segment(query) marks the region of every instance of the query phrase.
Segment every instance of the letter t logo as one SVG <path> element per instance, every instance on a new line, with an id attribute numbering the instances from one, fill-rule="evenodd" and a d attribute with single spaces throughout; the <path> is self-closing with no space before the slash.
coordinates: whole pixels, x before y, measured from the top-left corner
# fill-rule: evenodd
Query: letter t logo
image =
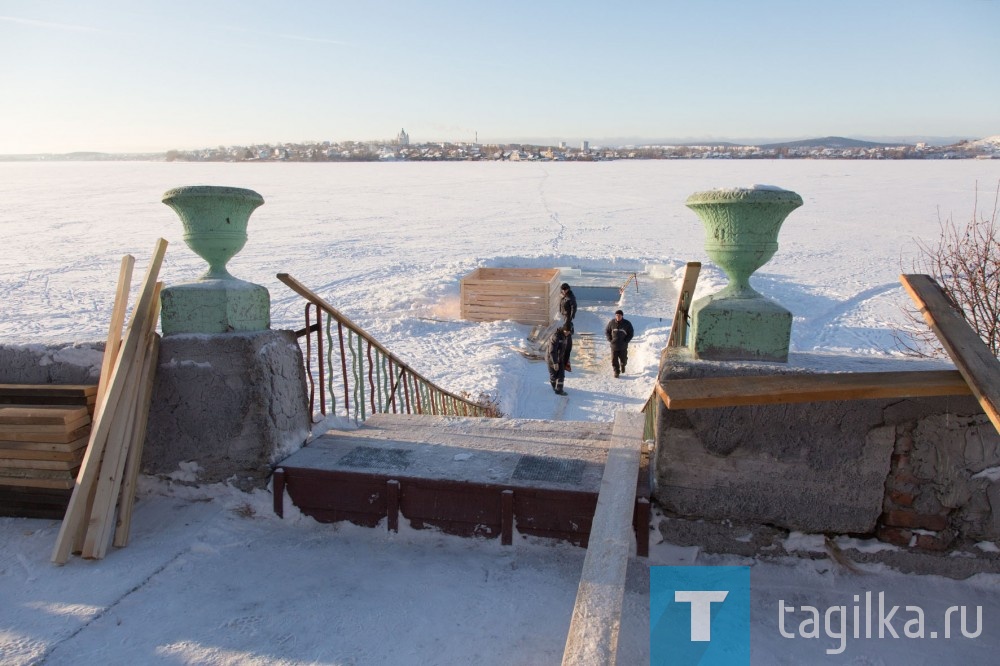
<path id="1" fill-rule="evenodd" d="M 711 640 L 711 602 L 723 602 L 728 595 L 728 591 L 689 591 L 675 590 L 674 597 L 675 602 L 691 603 L 691 618 L 690 641 L 695 642 L 707 642 Z"/>

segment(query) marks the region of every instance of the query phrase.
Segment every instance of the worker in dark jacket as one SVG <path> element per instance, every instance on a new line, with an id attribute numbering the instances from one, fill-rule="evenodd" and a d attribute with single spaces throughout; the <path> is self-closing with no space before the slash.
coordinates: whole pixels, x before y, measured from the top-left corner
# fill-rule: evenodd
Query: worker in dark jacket
<path id="1" fill-rule="evenodd" d="M 628 356 L 628 345 L 634 334 L 634 330 L 632 324 L 624 318 L 622 310 L 617 310 L 613 319 L 609 321 L 605 329 L 605 335 L 611 347 L 612 355 L 612 368 L 616 377 L 625 372 Z"/>
<path id="2" fill-rule="evenodd" d="M 572 327 L 577 310 L 577 301 L 568 283 L 562 283 L 560 287 L 561 295 L 559 306 L 560 315 L 563 319 L 563 326 L 568 325 Z M 570 356 L 572 348 L 572 338 L 570 336 L 566 353 L 566 370 L 570 371 Z"/>
<path id="3" fill-rule="evenodd" d="M 550 382 L 555 393 L 559 395 L 568 395 L 563 389 L 566 367 L 568 363 L 568 355 L 571 345 L 573 328 L 571 324 L 563 324 L 553 332 L 547 343 L 546 354 L 546 360 L 549 372 Z"/>

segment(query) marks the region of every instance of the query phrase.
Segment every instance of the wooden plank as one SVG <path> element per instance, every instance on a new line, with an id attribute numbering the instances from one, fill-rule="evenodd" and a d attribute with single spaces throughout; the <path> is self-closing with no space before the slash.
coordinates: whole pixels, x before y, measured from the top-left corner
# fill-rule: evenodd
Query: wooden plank
<path id="1" fill-rule="evenodd" d="M 18 432 L 16 441 L 21 442 L 51 443 L 58 444 L 64 444 L 76 441 L 80 438 L 88 436 L 92 431 L 92 424 L 88 423 L 71 431 L 61 432 Z"/>
<path id="2" fill-rule="evenodd" d="M 140 398 L 148 393 L 142 383 L 144 376 L 149 375 L 147 366 L 151 352 L 159 347 L 153 342 L 155 335 L 157 306 L 162 283 L 156 283 L 149 309 L 143 313 L 143 325 L 140 331 L 142 345 L 127 373 L 125 395 L 117 407 L 118 412 L 113 417 L 114 423 L 109 433 L 100 475 L 97 481 L 93 504 L 82 553 L 84 558 L 99 559 L 105 557 L 115 525 L 114 515 L 123 480 L 127 457 L 132 444 L 139 413 Z"/>
<path id="3" fill-rule="evenodd" d="M 73 456 L 68 459 L 52 458 L 0 458 L 0 470 L 11 469 L 52 469 L 69 471 L 79 469 L 82 456 Z M 49 457 L 61 454 L 49 453 Z"/>
<path id="4" fill-rule="evenodd" d="M 123 339 L 123 331 L 134 264 L 134 258 L 130 255 L 125 255 L 122 259 L 111 318 L 109 324 L 96 398 L 98 405 L 102 405 L 107 391 L 109 379 L 120 352 Z M 73 552 L 78 553 L 83 549 L 86 535 L 86 522 L 82 521 L 77 525 L 73 538 Z M 96 490 L 96 483 L 88 490 L 83 515 L 91 516 Z M 95 417 L 98 411 L 95 404 Z"/>
<path id="5" fill-rule="evenodd" d="M 135 261 L 133 255 L 125 255 L 121 262 L 114 303 L 105 346 L 97 391 L 97 399 L 96 404 L 100 404 L 107 391 L 108 381 L 116 359 L 120 350 L 122 339 L 122 329 L 125 319 L 131 280 Z"/>
<path id="6" fill-rule="evenodd" d="M 97 385 L 57 385 L 35 384 L 0 384 L 0 403 L 5 398 L 40 398 L 44 399 L 52 397 L 63 397 L 85 399 L 92 396 L 96 396 Z"/>
<path id="7" fill-rule="evenodd" d="M 149 410 L 155 381 L 155 374 L 158 361 L 160 337 L 153 332 L 150 342 L 150 347 L 140 381 L 142 392 L 139 397 L 138 412 L 124 473 L 118 517 L 113 539 L 113 545 L 120 548 L 126 546 L 129 538 L 136 491 L 147 427 Z"/>
<path id="8" fill-rule="evenodd" d="M 899 372 L 796 374 L 758 376 L 754 375 L 667 380 L 656 384 L 655 388 L 667 409 L 682 409 L 863 399 L 921 397 L 951 395 L 969 395 L 971 391 L 967 383 L 957 371 L 903 371 Z"/>
<path id="9" fill-rule="evenodd" d="M 90 438 L 85 435 L 67 443 L 61 443 L 45 442 L 0 440 L 0 449 L 5 451 L 24 452 L 55 452 L 64 453 L 82 456 L 84 454 L 78 450 L 86 446 Z"/>
<path id="10" fill-rule="evenodd" d="M 82 408 L 84 411 L 84 416 L 66 424 L 49 424 L 45 425 L 23 424 L 8 424 L 0 425 L 0 439 L 19 441 L 21 434 L 44 433 L 62 435 L 73 432 L 83 427 L 88 426 L 91 422 L 90 416 L 86 413 L 86 409 Z"/>
<path id="11" fill-rule="evenodd" d="M 643 440 L 644 418 L 641 413 L 618 410 L 615 415 L 610 447 L 588 541 L 588 545 L 562 661 L 563 666 L 615 664 L 627 565 L 633 540 L 633 516 Z"/>
<path id="12" fill-rule="evenodd" d="M 0 486 L 0 504 L 5 508 L 11 505 L 22 507 L 33 505 L 48 506 L 61 506 L 63 511 L 71 494 L 65 489 L 53 489 L 10 486 Z"/>
<path id="13" fill-rule="evenodd" d="M 467 289 L 469 289 L 476 293 L 497 293 L 530 294 L 544 295 L 549 289 L 548 283 L 542 282 L 530 282 L 524 281 L 520 282 L 504 280 L 499 280 L 495 281 L 467 281 L 465 285 Z"/>
<path id="14" fill-rule="evenodd" d="M 86 407 L 49 406 L 45 405 L 0 405 L 0 425 L 65 425 L 83 419 L 89 419 L 89 413 Z"/>
<path id="15" fill-rule="evenodd" d="M 95 483 L 113 419 L 107 418 L 107 409 L 117 406 L 122 397 L 128 369 L 145 341 L 140 339 L 140 333 L 145 324 L 144 317 L 150 311 L 152 300 L 157 292 L 157 278 L 168 242 L 160 237 L 157 242 L 143 282 L 143 286 L 120 351 L 108 381 L 108 389 L 97 409 L 98 417 L 93 427 L 90 442 L 65 516 L 53 550 L 52 561 L 59 564 L 65 563 L 69 556 L 78 526 L 86 521 L 86 507 L 91 487 Z"/>
<path id="16" fill-rule="evenodd" d="M 701 262 L 687 262 L 685 272 L 678 298 L 667 343 L 667 347 L 679 347 L 685 345 L 689 312 L 701 266 Z"/>
<path id="17" fill-rule="evenodd" d="M 482 267 L 475 270 L 464 278 L 463 281 L 536 281 L 548 282 L 559 274 L 559 269 L 517 268 L 488 268 Z"/>
<path id="18" fill-rule="evenodd" d="M 60 480 L 67 479 L 72 481 L 78 465 L 74 465 L 69 469 L 57 470 L 9 467 L 0 467 L 0 476 L 7 478 L 56 479 Z"/>
<path id="19" fill-rule="evenodd" d="M 36 460 L 59 461 L 82 461 L 83 451 L 66 452 L 46 450 L 14 449 L 0 448 L 0 465 L 5 465 L 7 461 L 18 460 L 23 461 Z"/>
<path id="20" fill-rule="evenodd" d="M 996 429 L 1000 432 L 1000 362 L 992 353 L 987 345 L 971 327 L 937 282 L 929 275 L 905 274 L 900 278 L 907 291 L 918 307 L 923 317 L 955 364 Z"/>
<path id="21" fill-rule="evenodd" d="M 59 489 L 64 489 L 68 490 L 74 488 L 74 482 L 73 478 L 60 479 L 32 478 L 6 477 L 0 476 L 0 486 L 10 486 L 36 488 Z"/>

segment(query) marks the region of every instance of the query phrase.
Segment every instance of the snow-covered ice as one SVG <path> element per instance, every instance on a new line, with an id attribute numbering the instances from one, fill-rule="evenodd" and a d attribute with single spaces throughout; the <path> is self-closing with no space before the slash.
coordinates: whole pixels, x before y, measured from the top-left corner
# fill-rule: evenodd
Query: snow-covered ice
<path id="1" fill-rule="evenodd" d="M 756 161 L 680 161 L 581 163 L 396 163 L 386 164 L 0 163 L 0 342 L 18 344 L 104 340 L 121 255 L 136 256 L 135 291 L 157 237 L 171 241 L 161 278 L 168 285 L 197 278 L 206 265 L 183 244 L 179 219 L 159 199 L 166 190 L 182 185 L 209 184 L 254 188 L 267 202 L 250 217 L 248 243 L 229 264 L 230 273 L 270 289 L 273 328 L 301 328 L 302 301 L 274 277 L 286 271 L 320 294 L 420 372 L 450 391 L 495 394 L 506 414 L 520 418 L 610 421 L 616 408 L 639 409 L 650 394 L 660 352 L 666 343 L 678 281 L 688 260 L 705 262 L 696 296 L 719 289 L 727 279 L 704 255 L 701 222 L 683 203 L 692 192 L 759 182 L 798 192 L 806 204 L 789 215 L 779 236 L 780 250 L 753 278 L 754 287 L 793 311 L 792 362 L 853 371 L 899 357 L 892 334 L 908 301 L 897 280 L 918 251 L 914 238 L 934 241 L 940 218 L 970 219 L 978 187 L 979 208 L 992 210 L 1000 160 L 873 162 L 821 160 Z M 131 545 L 93 563 L 75 558 L 61 568 L 49 563 L 58 522 L 0 517 L 0 664 L 186 663 L 191 664 L 559 664 L 585 550 L 565 544 L 518 537 L 513 547 L 403 528 L 398 534 L 346 525 L 320 525 L 288 509 L 284 521 L 273 515 L 270 494 L 197 484 L 197 466 L 188 466 L 167 479 L 143 478 Z M 856 664 L 993 663 L 1000 643 L 1000 576 L 981 574 L 965 580 L 905 574 L 875 563 L 846 568 L 828 555 L 831 546 L 822 536 L 791 534 L 784 543 L 800 557 L 741 558 L 655 541 L 650 558 L 629 564 L 619 664 L 648 661 L 648 566 L 663 564 L 749 564 L 753 573 L 752 644 L 754 664 L 852 663 Z M 601 331 L 615 306 L 582 303 L 576 329 L 594 336 L 567 378 L 568 401 L 552 397 L 543 365 L 524 356 L 529 327 L 511 322 L 471 323 L 459 319 L 459 280 L 478 266 L 569 267 L 639 280 L 624 292 L 621 306 L 636 328 L 626 378 L 613 379 Z M 922 606 L 936 632 L 949 605 L 982 606 L 982 632 L 975 637 L 925 638 L 853 638 L 832 638 L 806 638 L 801 612 L 780 614 L 778 605 L 852 610 L 867 592 L 884 592 L 891 604 Z M 886 546 L 837 537 L 832 544 L 875 551 Z M 81 348 L 75 363 L 94 365 L 94 357 Z M 983 543 L 984 556 L 996 553 L 995 544 Z"/>

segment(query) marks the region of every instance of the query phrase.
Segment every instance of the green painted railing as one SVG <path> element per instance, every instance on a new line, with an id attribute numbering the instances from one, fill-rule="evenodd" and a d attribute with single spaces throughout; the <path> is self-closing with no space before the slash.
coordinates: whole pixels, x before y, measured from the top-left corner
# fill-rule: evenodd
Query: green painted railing
<path id="1" fill-rule="evenodd" d="M 416 372 L 371 336 L 315 293 L 287 274 L 277 274 L 278 279 L 305 299 L 305 327 L 295 333 L 304 347 L 303 351 L 312 414 L 338 415 L 362 422 L 375 413 L 394 413 L 492 417 L 501 416 L 495 405 L 478 403 L 465 397 L 446 391 Z"/>
<path id="2" fill-rule="evenodd" d="M 659 398 L 658 393 L 654 390 L 644 405 L 641 411 L 644 415 L 645 419 L 644 426 L 644 440 L 648 441 L 656 439 L 656 427 L 657 405 Z"/>

